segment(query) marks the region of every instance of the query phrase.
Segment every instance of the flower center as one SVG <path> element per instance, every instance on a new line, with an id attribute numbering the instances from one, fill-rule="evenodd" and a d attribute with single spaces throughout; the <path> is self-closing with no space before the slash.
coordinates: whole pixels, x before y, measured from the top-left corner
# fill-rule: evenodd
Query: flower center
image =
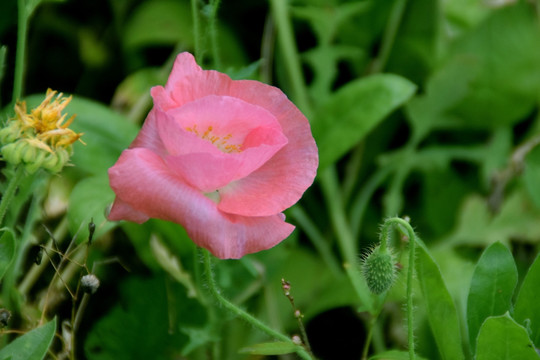
<path id="1" fill-rule="evenodd" d="M 241 148 L 242 144 L 232 144 L 228 142 L 232 137 L 232 133 L 229 133 L 224 136 L 220 136 L 213 133 L 213 127 L 209 125 L 205 131 L 200 131 L 197 128 L 197 124 L 195 124 L 191 127 L 187 127 L 186 130 L 193 133 L 202 139 L 211 142 L 215 146 L 221 151 L 225 153 L 241 152 L 242 150 Z"/>

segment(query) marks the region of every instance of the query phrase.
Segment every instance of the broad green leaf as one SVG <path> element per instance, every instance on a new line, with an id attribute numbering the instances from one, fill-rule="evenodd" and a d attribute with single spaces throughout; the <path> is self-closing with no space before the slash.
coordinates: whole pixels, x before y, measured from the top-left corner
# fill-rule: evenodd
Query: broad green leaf
<path id="1" fill-rule="evenodd" d="M 391 350 L 384 352 L 370 357 L 369 360 L 408 360 L 410 359 L 409 354 L 410 353 L 406 351 Z M 418 360 L 423 360 L 425 359 L 417 355 L 414 357 Z"/>
<path id="2" fill-rule="evenodd" d="M 524 325 L 527 321 L 530 325 L 531 332 L 531 339 L 537 347 L 540 347 L 540 311 L 538 311 L 538 302 L 540 298 L 540 255 L 538 255 L 533 263 L 530 267 L 518 293 L 514 308 L 514 318 L 519 324 Z"/>
<path id="3" fill-rule="evenodd" d="M 516 323 L 507 313 L 500 316 L 490 317 L 485 321 L 480 329 L 477 345 L 476 360 L 538 360 L 540 357 L 536 352 L 525 328 Z"/>
<path id="4" fill-rule="evenodd" d="M 70 232 L 74 235 L 77 234 L 77 242 L 83 242 L 87 240 L 89 234 L 88 225 L 92 220 L 96 226 L 94 237 L 95 239 L 115 226 L 115 223 L 108 221 L 105 217 L 106 209 L 114 201 L 114 194 L 109 185 L 108 178 L 103 174 L 100 176 L 96 176 L 87 178 L 78 182 L 73 189 L 69 198 L 68 210 L 67 212 Z"/>
<path id="5" fill-rule="evenodd" d="M 23 360 L 40 360 L 44 358 L 55 334 L 56 330 L 56 318 L 55 318 L 39 328 L 34 329 L 19 337 L 2 349 L 0 351 L 0 359 Z"/>
<path id="6" fill-rule="evenodd" d="M 540 224 L 537 217 L 540 216 L 540 209 L 536 209 L 532 204 L 527 194 L 522 190 L 516 190 L 505 198 L 499 212 L 494 217 L 490 213 L 486 199 L 476 195 L 471 195 L 465 199 L 460 209 L 456 227 L 450 236 L 441 242 L 445 246 L 457 245 L 474 246 L 485 246 L 497 241 L 499 241 L 505 244 L 512 238 L 518 238 L 533 242 L 537 241 L 540 234 Z"/>
<path id="7" fill-rule="evenodd" d="M 413 94 L 416 88 L 414 84 L 402 77 L 390 74 L 378 74 L 352 81 L 338 90 L 328 101 L 317 108 L 312 120 L 312 131 L 319 148 L 320 162 L 320 169 L 336 161 L 360 141 L 379 123 L 393 111 L 405 103 Z"/>
<path id="8" fill-rule="evenodd" d="M 513 258 L 508 248 L 499 242 L 496 242 L 486 249 L 480 258 L 476 266 L 471 283 L 467 306 L 467 317 L 470 343 L 474 350 L 479 329 L 486 318 L 503 314 L 510 310 L 512 295 L 517 284 L 518 276 L 517 269 Z"/>
<path id="9" fill-rule="evenodd" d="M 0 282 L 8 269 L 13 259 L 15 252 L 15 241 L 13 233 L 9 230 L 4 228 L 0 230 L 3 233 L 0 237 Z"/>
<path id="10" fill-rule="evenodd" d="M 252 345 L 243 348 L 238 352 L 254 355 L 281 355 L 293 353 L 302 348 L 299 346 L 291 342 L 270 342 L 268 343 L 263 343 Z"/>
<path id="11" fill-rule="evenodd" d="M 123 37 L 125 46 L 131 48 L 149 45 L 173 45 L 181 41 L 185 47 L 192 47 L 193 43 L 191 10 L 189 2 L 172 0 L 158 0 L 154 1 L 144 2 L 136 8 L 125 27 L 125 33 Z"/>
<path id="12" fill-rule="evenodd" d="M 451 58 L 467 59 L 478 70 L 478 74 L 470 84 L 470 92 L 452 111 L 455 116 L 455 121 L 464 126 L 496 128 L 497 126 L 514 124 L 519 121 L 531 111 L 536 104 L 540 85 L 540 31 L 534 9 L 525 2 L 518 1 L 512 5 L 499 8 L 488 16 L 472 30 L 460 38 L 453 48 Z"/>
<path id="13" fill-rule="evenodd" d="M 417 258 L 416 269 L 425 304 L 428 320 L 442 360 L 458 360 L 464 358 L 461 339 L 460 326 L 455 305 L 448 291 L 438 266 L 431 256 L 423 246 L 416 247 Z"/>
<path id="14" fill-rule="evenodd" d="M 201 339 L 216 340 L 214 335 L 204 325 L 206 321 L 206 314 L 204 309 L 197 300 L 187 297 L 184 287 L 174 282 L 167 281 L 164 276 L 156 275 L 150 278 L 129 277 L 120 284 L 120 301 L 113 306 L 107 314 L 96 321 L 85 340 L 84 349 L 87 359 L 144 359 L 163 360 L 171 358 L 171 352 L 182 351 L 184 356 L 186 348 L 191 347 L 191 342 L 197 342 Z"/>
<path id="15" fill-rule="evenodd" d="M 525 161 L 525 166 L 523 176 L 526 188 L 530 196 L 536 207 L 540 208 L 540 147 L 537 146 L 526 156 Z"/>

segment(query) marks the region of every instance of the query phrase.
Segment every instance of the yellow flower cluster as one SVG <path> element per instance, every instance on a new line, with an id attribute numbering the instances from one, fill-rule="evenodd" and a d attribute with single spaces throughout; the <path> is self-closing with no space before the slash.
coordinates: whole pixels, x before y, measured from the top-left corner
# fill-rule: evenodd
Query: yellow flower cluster
<path id="1" fill-rule="evenodd" d="M 71 100 L 71 96 L 65 98 L 61 92 L 58 96 L 56 91 L 48 89 L 45 98 L 41 104 L 27 113 L 26 102 L 18 102 L 15 106 L 15 117 L 9 120 L 7 124 L 0 130 L 0 152 L 6 162 L 17 165 L 22 163 L 31 174 L 39 169 L 43 168 L 53 173 L 59 172 L 68 161 L 72 151 L 72 144 L 81 138 L 82 133 L 77 133 L 67 127 L 74 121 L 75 115 L 66 120 L 67 115 L 62 113 Z"/>

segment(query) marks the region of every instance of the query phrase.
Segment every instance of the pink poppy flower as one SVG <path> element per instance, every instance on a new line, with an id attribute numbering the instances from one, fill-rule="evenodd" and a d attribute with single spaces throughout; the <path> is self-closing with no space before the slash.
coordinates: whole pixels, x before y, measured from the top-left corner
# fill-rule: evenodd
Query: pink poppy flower
<path id="1" fill-rule="evenodd" d="M 313 182 L 318 164 L 317 148 L 307 119 L 279 89 L 256 81 L 244 80 L 234 81 L 221 72 L 201 70 L 190 53 L 180 53 L 165 87 L 158 86 L 151 89 L 154 104 L 140 132 L 129 148 L 123 152 L 115 165 L 109 169 L 110 185 L 117 195 L 108 217 L 110 221 L 125 220 L 141 223 L 151 218 L 157 218 L 181 224 L 196 244 L 209 250 L 218 258 L 239 258 L 247 254 L 271 248 L 290 235 L 295 227 L 285 222 L 283 211 L 297 202 L 305 191 Z"/>

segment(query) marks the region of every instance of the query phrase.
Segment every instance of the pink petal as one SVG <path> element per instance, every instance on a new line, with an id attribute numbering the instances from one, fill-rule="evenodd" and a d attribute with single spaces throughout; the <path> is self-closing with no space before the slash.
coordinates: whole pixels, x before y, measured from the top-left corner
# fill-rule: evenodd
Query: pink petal
<path id="1" fill-rule="evenodd" d="M 184 107 L 193 101 L 213 95 L 232 97 L 268 111 L 278 121 L 283 133 L 289 142 L 265 164 L 244 178 L 239 178 L 220 190 L 221 198 L 219 208 L 225 212 L 247 216 L 266 216 L 280 212 L 296 203 L 305 191 L 313 182 L 318 164 L 317 148 L 310 129 L 309 122 L 280 89 L 255 81 L 247 80 L 233 81 L 227 75 L 214 71 L 203 71 L 196 63 L 192 55 L 188 53 L 180 53 L 177 58 L 170 77 L 165 87 L 156 87 L 151 90 L 155 105 L 165 109 L 172 109 L 180 106 Z"/>
<path id="2" fill-rule="evenodd" d="M 168 110 L 167 116 L 155 115 L 161 118 L 157 123 L 159 134 L 170 156 L 166 157 L 168 166 L 194 187 L 205 192 L 212 192 L 235 180 L 240 179 L 250 174 L 264 164 L 287 143 L 286 137 L 282 134 L 280 125 L 272 115 L 263 109 L 230 97 L 208 96 L 189 103 L 177 109 Z M 239 150 L 225 154 L 226 146 L 233 146 Z M 204 132 L 204 138 L 200 138 Z"/>
<path id="3" fill-rule="evenodd" d="M 265 217 L 246 217 L 226 214 L 218 210 L 214 202 L 185 183 L 168 169 L 164 161 L 157 155 L 146 149 L 137 148 L 124 151 L 117 162 L 109 171 L 110 183 L 117 196 L 117 204 L 125 209 L 127 205 L 137 212 L 142 213 L 151 218 L 157 218 L 182 224 L 193 241 L 198 245 L 208 249 L 216 256 L 222 258 L 239 258 L 247 254 L 271 248 L 288 236 L 295 227 L 284 222 L 284 216 L 280 213 Z"/>
<path id="4" fill-rule="evenodd" d="M 282 94 L 266 89 L 266 85 L 260 83 L 248 81 L 241 81 L 246 87 L 238 90 L 232 89 L 234 96 L 241 98 L 247 102 L 251 101 L 260 106 L 264 106 L 275 115 L 282 127 L 283 131 L 289 142 L 265 164 L 247 177 L 239 180 L 220 191 L 221 199 L 219 207 L 222 211 L 247 216 L 265 216 L 272 213 L 279 212 L 295 204 L 306 190 L 314 181 L 318 165 L 318 151 L 308 122 L 304 115 Z M 257 97 L 251 95 L 257 93 L 264 95 Z"/>
<path id="5" fill-rule="evenodd" d="M 138 223 L 140 224 L 147 221 L 150 218 L 144 213 L 134 209 L 128 204 L 122 201 L 120 198 L 116 197 L 116 198 L 107 217 L 108 221 L 113 221 L 126 220 Z"/>

